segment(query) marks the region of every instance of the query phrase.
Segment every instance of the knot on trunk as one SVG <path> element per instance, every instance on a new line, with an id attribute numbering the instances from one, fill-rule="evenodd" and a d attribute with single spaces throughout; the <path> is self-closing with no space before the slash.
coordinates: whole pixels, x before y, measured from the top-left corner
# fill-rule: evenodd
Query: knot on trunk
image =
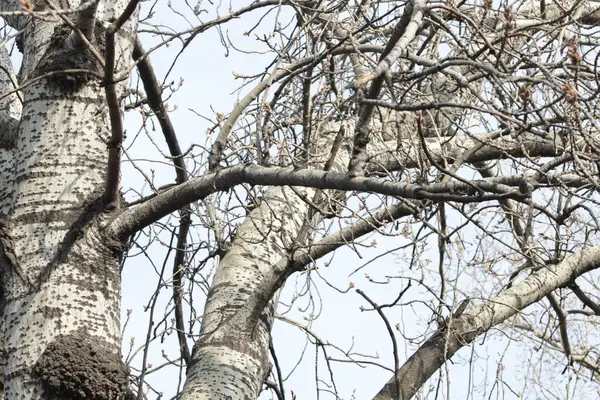
<path id="1" fill-rule="evenodd" d="M 68 398 L 73 400 L 96 399 L 94 400 L 125 399 L 130 398 L 132 394 L 128 387 L 128 370 L 112 347 L 105 343 L 100 339 L 79 331 L 72 334 L 58 336 L 55 341 L 49 344 L 34 366 L 34 373 L 40 378 L 47 398 Z"/>
<path id="2" fill-rule="evenodd" d="M 94 47 L 98 54 L 104 54 L 105 48 L 105 29 L 100 22 L 96 22 L 94 33 L 91 38 L 88 38 L 89 44 L 84 42 L 82 38 L 67 25 L 63 24 L 56 26 L 50 40 L 49 44 L 36 69 L 36 76 L 48 75 L 47 80 L 67 93 L 74 93 L 95 77 L 101 79 L 103 72 L 102 66 L 91 50 L 90 45 Z"/>

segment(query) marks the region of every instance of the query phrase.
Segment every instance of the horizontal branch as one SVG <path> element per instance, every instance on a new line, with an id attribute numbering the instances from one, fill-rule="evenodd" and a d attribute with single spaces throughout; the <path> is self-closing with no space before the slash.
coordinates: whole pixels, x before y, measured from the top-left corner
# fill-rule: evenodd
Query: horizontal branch
<path id="1" fill-rule="evenodd" d="M 468 310 L 462 315 L 449 322 L 447 329 L 434 333 L 404 364 L 397 372 L 397 376 L 391 378 L 373 399 L 380 400 L 410 399 L 425 382 L 449 359 L 461 348 L 473 341 L 476 337 L 482 334 L 540 300 L 558 288 L 567 286 L 583 274 L 600 267 L 600 247 L 591 247 L 568 257 L 558 264 L 546 266 L 533 273 L 523 281 L 502 292 L 496 297 Z M 397 396 L 394 384 L 397 377 L 401 383 L 402 396 Z"/>
<path id="2" fill-rule="evenodd" d="M 401 183 L 382 178 L 351 177 L 344 173 L 318 170 L 295 170 L 291 168 L 273 167 L 266 167 L 254 165 L 238 165 L 190 180 L 150 199 L 137 207 L 124 212 L 113 220 L 110 229 L 120 237 L 126 237 L 190 203 L 202 199 L 211 194 L 228 190 L 242 183 L 266 186 L 295 186 L 372 193 L 409 199 L 458 202 L 463 203 L 479 202 L 509 198 L 519 200 L 525 197 L 519 188 L 523 180 L 529 177 L 511 179 L 511 177 L 466 181 L 455 181 L 435 183 L 425 185 Z M 526 183 L 535 185 L 540 182 L 528 181 Z M 506 185 L 502 182 L 507 181 L 511 185 Z M 543 182 L 548 180 L 544 177 Z"/>
<path id="3" fill-rule="evenodd" d="M 450 137 L 430 138 L 425 138 L 427 149 L 434 162 L 443 164 L 444 162 L 451 163 L 455 160 L 461 158 L 465 152 L 474 147 L 481 146 L 479 150 L 471 154 L 463 161 L 467 163 L 504 159 L 511 157 L 517 158 L 550 157 L 562 154 L 565 148 L 552 138 L 545 139 L 533 134 L 525 133 L 516 138 L 507 135 L 499 137 L 494 132 L 468 135 L 455 135 Z M 421 144 L 416 136 L 415 138 L 403 138 L 403 146 L 401 150 L 396 150 L 396 141 L 372 143 L 368 149 L 369 155 L 367 170 L 371 172 L 396 170 L 404 168 L 415 168 L 420 167 Z M 584 149 L 587 143 L 580 137 L 574 137 L 574 150 Z"/>

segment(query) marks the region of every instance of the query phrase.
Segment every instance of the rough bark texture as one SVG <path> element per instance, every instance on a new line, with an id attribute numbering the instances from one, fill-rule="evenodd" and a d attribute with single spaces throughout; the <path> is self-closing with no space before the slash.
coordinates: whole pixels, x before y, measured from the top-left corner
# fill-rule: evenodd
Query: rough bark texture
<path id="1" fill-rule="evenodd" d="M 371 78 L 379 78 L 362 107 L 353 149 L 347 134 L 340 149 L 333 149 L 342 127 L 335 123 L 313 121 L 309 105 L 305 105 L 305 126 L 311 134 L 308 155 L 299 170 L 290 163 L 281 168 L 242 164 L 218 171 L 228 137 L 247 107 L 268 87 L 304 67 L 315 68 L 315 57 L 305 57 L 277 69 L 244 98 L 223 124 L 210 157 L 211 173 L 180 184 L 120 216 L 119 204 L 104 204 L 101 199 L 106 180 L 107 148 L 116 113 L 109 120 L 104 88 L 109 82 L 99 82 L 104 73 L 98 54 L 104 54 L 106 28 L 130 2 L 101 0 L 97 11 L 88 11 L 82 25 L 95 52 L 75 36 L 70 25 L 59 18 L 34 19 L 26 13 L 5 18 L 20 34 L 24 62 L 18 75 L 13 72 L 5 48 L 0 49 L 0 92 L 10 94 L 0 99 L 0 260 L 5 362 L 3 387 L 7 399 L 113 399 L 129 397 L 128 372 L 120 359 L 120 265 L 123 238 L 199 198 L 246 183 L 268 187 L 258 205 L 243 222 L 217 268 L 204 311 L 201 332 L 193 351 L 182 399 L 257 399 L 269 369 L 268 348 L 278 292 L 289 275 L 357 235 L 367 233 L 391 220 L 418 212 L 418 202 L 395 205 L 322 241 L 319 246 L 305 247 L 323 214 L 333 209 L 325 200 L 332 195 L 331 188 L 384 194 L 407 199 L 460 202 L 489 200 L 483 192 L 522 198 L 523 174 L 477 181 L 443 180 L 423 185 L 370 177 L 350 179 L 344 171 L 349 164 L 354 174 L 421 168 L 425 161 L 446 166 L 512 157 L 525 158 L 559 156 L 566 151 L 558 128 L 549 132 L 506 115 L 503 121 L 527 130 L 515 135 L 510 130 L 481 134 L 457 134 L 453 131 L 468 100 L 445 95 L 471 85 L 466 73 L 447 68 L 448 77 L 438 76 L 414 104 L 386 104 L 396 114 L 380 127 L 374 120 L 384 78 L 392 80 L 393 76 L 384 76 L 408 46 L 407 38 L 399 44 Z M 582 274 L 598 267 L 599 251 L 595 246 L 540 270 L 506 291 L 446 323 L 410 358 L 375 398 L 380 399 L 409 399 L 432 374 L 463 345 Z M 117 33 L 117 70 L 130 59 L 136 18 Z M 582 23 L 598 23 L 597 2 L 582 2 L 570 17 Z M 587 151 L 596 134 L 570 133 L 569 151 Z M 432 99 L 441 104 L 457 105 L 427 116 L 418 125 L 415 111 L 436 107 L 426 105 Z M 534 26 L 540 17 L 533 3 L 515 24 L 522 27 Z M 413 40 L 423 20 L 420 1 L 412 23 L 408 37 Z M 0 2 L 1 11 L 18 11 L 30 3 L 7 0 Z M 556 185 L 556 176 L 544 173 L 527 185 Z M 358 79 L 368 68 L 356 54 L 350 56 Z M 483 19 L 481 27 L 491 30 L 507 24 L 498 18 Z M 564 175 L 560 184 L 584 186 L 581 176 Z M 423 67 L 434 68 L 424 57 L 406 54 L 407 59 Z M 547 7 L 545 19 L 558 17 L 564 10 L 555 5 Z M 329 55 L 344 54 L 360 47 L 341 45 Z M 339 27 L 330 32 L 339 40 L 351 33 Z M 56 1 L 60 7 L 76 7 L 81 1 Z M 37 12 L 52 4 L 40 1 L 32 3 Z M 474 197 L 475 184 L 481 188 L 481 197 Z M 113 153 L 121 144 L 110 140 Z M 156 109 L 162 99 L 149 99 Z M 22 92 L 14 92 L 19 83 L 24 84 Z M 310 83 L 303 94 L 310 99 Z M 185 233 L 178 247 L 184 249 Z M 500 79 L 509 74 L 495 72 Z M 381 52 L 372 45 L 368 51 Z M 493 68 L 486 62 L 482 70 Z M 114 105 L 118 97 L 109 96 Z"/>
<path id="2" fill-rule="evenodd" d="M 24 24 L 24 60 L 19 76 L 21 80 L 40 78 L 22 90 L 23 109 L 15 140 L 4 140 L 8 145 L 2 154 L 2 189 L 0 193 L 2 254 L 0 268 L 3 286 L 5 346 L 8 357 L 4 372 L 6 398 L 36 398 L 109 399 L 122 397 L 127 390 L 127 374 L 120 357 L 120 259 L 123 253 L 120 243 L 105 235 L 101 224 L 115 207 L 108 207 L 99 200 L 104 184 L 106 165 L 106 142 L 110 134 L 103 88 L 94 74 L 100 71 L 97 61 L 86 48 L 77 48 L 68 37 L 73 31 L 55 19 L 22 21 L 25 17 L 16 22 Z M 100 7 L 97 15 L 100 22 L 119 15 L 127 2 L 117 1 Z M 20 102 L 13 96 L 6 98 L 9 106 L 0 112 L 3 122 L 17 117 Z M 119 37 L 119 46 L 125 59 L 129 58 L 133 23 Z M 102 29 L 99 22 L 93 44 L 102 53 Z M 72 68 L 85 69 L 91 73 L 63 73 L 59 71 Z M 5 74 L 0 80 L 4 90 L 12 84 Z M 11 66 L 6 57 L 2 59 L 4 68 Z"/>

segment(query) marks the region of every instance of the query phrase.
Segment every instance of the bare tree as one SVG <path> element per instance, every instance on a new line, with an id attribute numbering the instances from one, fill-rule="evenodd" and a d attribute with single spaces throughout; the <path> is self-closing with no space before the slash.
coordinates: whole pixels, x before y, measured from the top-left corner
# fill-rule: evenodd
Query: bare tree
<path id="1" fill-rule="evenodd" d="M 300 327 L 324 358 L 329 381 L 325 390 L 317 375 L 316 390 L 340 398 L 334 375 L 336 364 L 374 365 L 389 371 L 389 380 L 373 398 L 407 400 L 416 395 L 426 382 L 449 383 L 444 364 L 478 337 L 501 336 L 530 350 L 543 348 L 552 374 L 576 377 L 595 387 L 599 366 L 598 221 L 600 157 L 597 114 L 600 2 L 581 0 L 548 2 L 312 0 L 259 0 L 246 4 L 214 5 L 210 1 L 138 4 L 138 0 L 0 0 L 0 14 L 7 25 L 0 55 L 0 251 L 4 340 L 4 398 L 9 399 L 101 399 L 161 397 L 151 378 L 161 368 L 176 368 L 184 376 L 176 391 L 181 399 L 252 399 L 270 391 L 277 399 L 291 398 L 272 338 L 274 320 Z M 342 279 L 322 282 L 359 301 L 379 317 L 391 340 L 392 366 L 324 341 L 311 327 L 278 313 L 282 288 L 294 275 L 316 280 L 324 258 L 334 268 L 342 268 L 333 256 L 338 249 L 380 251 L 374 260 L 351 269 L 366 276 L 359 287 Z M 173 106 L 168 103 L 184 82 L 172 82 L 171 70 L 211 32 L 216 32 L 226 53 L 263 54 L 264 70 L 239 73 L 239 98 L 230 112 L 193 111 L 210 128 L 182 147 Z M 139 351 L 130 341 L 130 354 L 122 355 L 121 271 L 143 255 L 156 271 L 156 288 L 145 307 L 149 312 L 147 335 Z M 159 366 L 149 366 L 148 353 L 153 342 L 172 333 L 180 354 Z M 398 320 L 397 311 L 417 313 L 423 322 L 415 340 Z M 148 165 L 131 156 L 147 139 L 163 157 Z M 370 267 L 391 252 L 404 260 L 402 268 Z M 172 58 L 163 81 L 150 63 L 165 54 Z M 131 166 L 144 182 L 120 182 L 122 165 Z M 156 165 L 170 165 L 171 176 L 164 186 L 156 175 Z M 148 253 L 161 242 L 167 250 L 162 265 Z M 383 283 L 396 294 L 382 303 L 376 292 Z M 166 12 L 184 22 L 167 26 L 159 19 Z M 161 318 L 156 305 L 166 294 L 169 300 Z M 227 30 L 237 23 L 246 31 L 237 38 Z M 294 295 L 291 302 L 313 294 L 309 288 Z M 402 345 L 414 353 L 404 361 Z M 198 96 L 216 96 L 195 87 Z M 163 147 L 152 133 L 161 130 Z M 17 48 L 23 55 L 16 73 Z"/>

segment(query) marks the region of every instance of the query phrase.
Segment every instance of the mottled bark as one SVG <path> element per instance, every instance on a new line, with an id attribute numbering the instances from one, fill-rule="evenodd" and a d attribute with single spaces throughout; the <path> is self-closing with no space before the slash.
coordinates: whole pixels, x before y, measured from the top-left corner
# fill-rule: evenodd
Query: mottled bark
<path id="1" fill-rule="evenodd" d="M 107 143 L 112 147 L 111 201 L 118 193 L 119 158 L 123 132 L 119 111 L 112 71 L 103 69 L 105 28 L 132 2 L 103 0 L 71 18 L 82 30 L 76 36 L 71 25 L 57 17 L 33 20 L 26 14 L 11 14 L 4 19 L 22 32 L 24 59 L 17 79 L 4 48 L 0 53 L 0 93 L 11 93 L 0 99 L 0 273 L 4 314 L 6 398 L 121 398 L 127 394 L 127 372 L 120 360 L 119 309 L 121 243 L 127 236 L 196 200 L 243 183 L 269 186 L 258 206 L 248 215 L 218 266 L 204 312 L 201 333 L 190 361 L 183 399 L 257 398 L 268 369 L 268 348 L 277 293 L 287 277 L 317 257 L 321 257 L 349 240 L 384 225 L 387 220 L 418 213 L 418 207 L 399 203 L 321 241 L 316 247 L 304 248 L 321 216 L 310 203 L 322 206 L 323 189 L 353 190 L 421 200 L 472 202 L 522 196 L 523 175 L 467 182 L 446 180 L 429 184 L 413 184 L 381 178 L 350 178 L 344 171 L 349 164 L 354 175 L 373 172 L 422 167 L 426 147 L 428 161 L 442 166 L 507 158 L 557 156 L 566 150 L 558 134 L 538 131 L 536 126 L 516 135 L 509 129 L 489 134 L 453 134 L 450 128 L 468 101 L 436 99 L 443 105 L 462 103 L 422 120 L 426 139 L 415 135 L 415 110 L 435 108 L 422 97 L 419 104 L 400 103 L 414 118 L 400 123 L 405 134 L 391 135 L 373 121 L 384 75 L 400 54 L 424 68 L 444 70 L 451 77 L 432 80 L 428 92 L 470 88 L 469 80 L 444 66 L 404 52 L 408 41 L 417 37 L 425 7 L 416 7 L 409 30 L 404 22 L 397 26 L 410 32 L 375 71 L 380 87 L 372 87 L 371 103 L 364 102 L 355 140 L 355 162 L 349 163 L 350 141 L 347 136 L 329 172 L 327 167 L 335 136 L 341 127 L 310 120 L 310 110 L 304 109 L 305 126 L 311 126 L 312 147 L 307 170 L 241 164 L 220 170 L 222 151 L 239 118 L 264 90 L 306 68 L 315 68 L 326 56 L 317 54 L 284 63 L 246 95 L 223 123 L 209 160 L 211 173 L 184 182 L 182 166 L 176 187 L 122 214 L 118 202 L 102 203 L 101 196 L 107 180 Z M 405 399 L 409 397 L 461 346 L 578 275 L 597 267 L 598 251 L 595 247 L 538 272 L 502 294 L 456 318 L 424 344 L 397 373 Z M 553 4 L 540 16 L 534 5 L 515 10 L 517 27 L 562 15 L 563 11 Z M 135 20 L 116 33 L 117 71 L 130 56 Z M 597 2 L 583 2 L 573 9 L 573 18 L 585 24 L 598 22 Z M 548 175 L 536 177 L 530 184 L 585 185 L 582 177 Z M 330 56 L 362 51 L 382 52 L 381 46 L 367 44 L 339 45 Z M 27 2 L 1 1 L 0 10 L 19 11 Z M 570 150 L 586 150 L 586 141 L 573 132 Z M 167 115 L 161 99 L 148 93 L 149 105 Z M 395 398 L 395 379 L 376 398 Z M 523 128 L 525 123 L 489 109 L 490 114 Z M 252 9 L 287 2 L 269 1 L 248 6 L 237 15 Z M 356 72 L 367 68 L 356 54 L 351 55 Z M 477 67 L 501 78 L 506 76 L 487 64 Z M 338 26 L 332 30 L 339 41 L 350 34 Z M 55 1 L 59 7 L 79 7 L 81 2 Z M 37 11 L 47 12 L 50 3 L 32 2 Z M 486 19 L 484 28 L 499 27 L 503 21 Z M 27 84 L 21 93 L 12 92 L 17 83 Z M 177 247 L 185 248 L 185 232 Z M 109 119 L 107 103 L 114 107 Z M 475 60 L 461 60 L 467 65 Z"/>
<path id="2" fill-rule="evenodd" d="M 203 315 L 201 335 L 195 346 L 182 399 L 254 399 L 258 397 L 264 380 L 269 370 L 268 355 L 271 328 L 277 299 L 276 292 L 293 271 L 288 265 L 288 259 L 298 247 L 305 244 L 305 222 L 319 217 L 310 213 L 310 206 L 302 197 L 312 201 L 318 197 L 316 190 L 311 188 L 292 188 L 284 186 L 267 189 L 259 204 L 241 225 L 231 246 L 220 262 L 214 277 Z M 310 152 L 309 168 L 323 168 L 331 155 L 331 147 L 340 128 L 338 124 L 324 124 L 317 133 Z M 349 138 L 345 136 L 344 143 L 338 151 L 331 168 L 334 172 L 345 169 L 349 159 Z"/>
<path id="3" fill-rule="evenodd" d="M 23 15 L 15 21 L 25 27 L 23 64 L 19 75 L 20 83 L 31 81 L 22 91 L 23 109 L 14 144 L 2 152 L 3 184 L 0 199 L 2 205 L 0 270 L 3 288 L 5 350 L 8 356 L 4 372 L 6 398 L 34 399 L 39 398 L 116 398 L 124 395 L 128 389 L 127 372 L 120 358 L 120 273 L 121 243 L 106 235 L 102 226 L 107 214 L 114 211 L 115 205 L 108 207 L 99 200 L 105 179 L 107 151 L 106 144 L 110 131 L 104 92 L 98 77 L 102 67 L 86 45 L 68 39 L 73 30 L 56 18 L 45 20 L 30 20 Z M 129 58 L 135 24 L 132 20 L 119 35 L 118 46 L 123 61 Z M 119 16 L 128 1 L 118 1 L 106 6 L 102 1 L 97 12 L 98 22 Z M 8 112 L 0 113 L 5 128 L 18 113 L 19 103 L 13 96 L 6 98 L 9 102 Z M 91 43 L 99 53 L 103 52 L 103 24 L 97 23 Z M 0 81 L 4 93 L 10 84 L 4 75 Z M 38 9 L 48 6 L 40 3 Z M 74 69 L 87 71 L 67 72 Z"/>

